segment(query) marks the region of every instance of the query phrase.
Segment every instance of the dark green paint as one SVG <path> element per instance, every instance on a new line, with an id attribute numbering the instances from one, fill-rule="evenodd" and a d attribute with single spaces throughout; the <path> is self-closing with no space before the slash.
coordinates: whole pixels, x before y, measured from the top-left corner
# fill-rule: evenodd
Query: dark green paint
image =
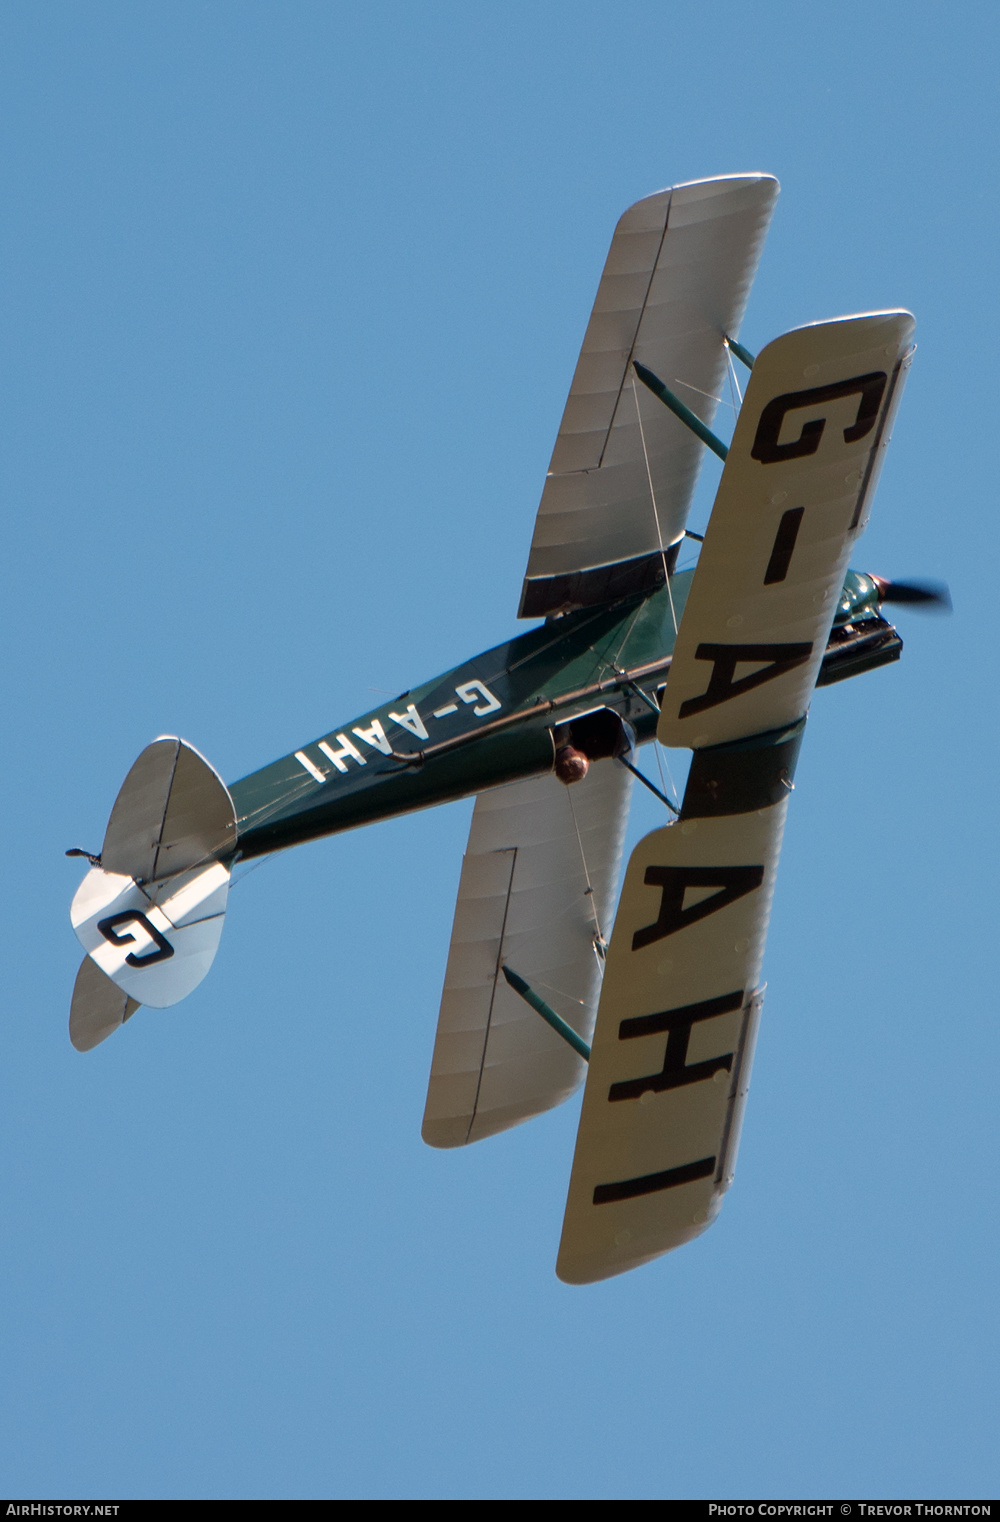
<path id="1" fill-rule="evenodd" d="M 338 772 L 312 741 L 299 748 L 328 775 L 320 784 L 292 753 L 235 783 L 230 790 L 237 810 L 239 854 L 247 858 L 479 792 L 552 769 L 555 728 L 572 717 L 606 706 L 630 724 L 640 745 L 655 738 L 659 690 L 665 682 L 675 638 L 673 618 L 681 619 L 694 572 L 684 571 L 650 594 L 596 609 L 584 609 L 530 629 L 437 678 L 343 724 L 321 738 L 338 751 L 337 733 L 347 734 L 365 758 L 364 766 L 348 760 L 346 773 Z M 876 589 L 870 577 L 849 572 L 819 685 L 898 657 L 901 646 L 894 630 L 875 615 L 870 601 Z M 457 702 L 456 688 L 478 679 L 499 699 L 501 709 L 476 717 L 471 703 Z M 425 722 L 429 737 L 423 741 L 389 718 L 389 710 L 401 712 L 412 703 Z M 394 754 L 384 755 L 354 734 L 356 728 L 369 728 L 379 720 Z M 433 712 L 456 701 L 456 713 L 434 720 Z"/>
<path id="2" fill-rule="evenodd" d="M 681 819 L 711 818 L 745 814 L 770 807 L 784 800 L 792 789 L 798 756 L 807 722 L 804 716 L 791 726 L 694 751 L 681 810 Z"/>
<path id="3" fill-rule="evenodd" d="M 731 351 L 748 369 L 752 370 L 755 362 L 755 356 L 743 346 L 734 339 L 727 337 L 726 342 Z"/>
<path id="4" fill-rule="evenodd" d="M 708 447 L 723 461 L 727 459 L 728 447 L 650 370 L 635 360 L 633 364 L 636 373 L 645 386 L 683 423 Z"/>
<path id="5" fill-rule="evenodd" d="M 834 623 L 835 627 L 848 623 L 854 623 L 859 620 L 877 616 L 879 611 L 879 589 L 874 579 L 868 574 L 848 570 L 843 589 L 835 612 Z"/>
<path id="6" fill-rule="evenodd" d="M 506 981 L 532 1009 L 542 1017 L 584 1060 L 589 1062 L 591 1048 L 566 1021 L 537 994 L 523 978 L 504 965 L 501 970 Z"/>
<path id="7" fill-rule="evenodd" d="M 656 689 L 663 684 L 675 640 L 668 590 L 663 586 L 648 596 L 596 610 L 583 610 L 536 627 L 320 737 L 337 750 L 337 733 L 347 733 L 365 757 L 364 767 L 349 760 L 347 773 L 336 772 L 318 749 L 319 740 L 300 747 L 317 766 L 330 773 L 322 784 L 309 775 L 293 753 L 231 786 L 237 813 L 240 853 L 248 857 L 460 797 L 552 768 L 554 727 L 574 715 L 607 705 L 628 720 L 641 742 L 654 738 L 656 725 Z M 482 681 L 501 703 L 501 710 L 475 718 L 470 704 L 459 703 L 457 712 L 437 721 L 429 715 L 456 700 L 456 688 L 472 680 Z M 369 727 L 378 719 L 397 756 L 412 756 L 412 765 L 374 750 L 352 732 Z M 409 703 L 416 707 L 430 734 L 425 742 L 388 718 L 389 711 L 403 712 Z M 693 571 L 671 577 L 670 592 L 678 621 L 682 615 Z"/>

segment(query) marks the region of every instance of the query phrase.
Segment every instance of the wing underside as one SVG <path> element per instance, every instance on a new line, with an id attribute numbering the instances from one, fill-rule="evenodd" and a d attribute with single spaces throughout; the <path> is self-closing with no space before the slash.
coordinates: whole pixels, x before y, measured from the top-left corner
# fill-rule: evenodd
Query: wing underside
<path id="1" fill-rule="evenodd" d="M 690 818 L 647 835 L 632 853 L 619 906 L 588 1073 L 557 1268 L 558 1276 L 571 1283 L 590 1282 L 631 1269 L 697 1236 L 714 1220 L 733 1175 L 761 1001 L 758 983 L 787 802 L 729 817 Z"/>
<path id="2" fill-rule="evenodd" d="M 793 330 L 768 344 L 757 357 L 731 444 L 674 650 L 657 732 L 663 744 L 700 749 L 796 721 L 805 713 L 824 655 L 852 549 L 865 525 L 913 350 L 914 319 L 908 312 L 896 310 L 846 317 Z"/>
<path id="3" fill-rule="evenodd" d="M 461 1146 L 516 1124 L 561 1102 L 579 1085 L 586 1064 L 512 990 L 501 975 L 504 964 L 524 978 L 587 1041 L 591 1035 L 602 971 L 594 937 L 603 938 L 616 891 L 631 783 L 628 772 L 611 759 L 595 762 L 585 780 L 569 789 L 551 774 L 506 785 L 477 798 L 461 877 L 422 1130 L 425 1141 L 437 1147 Z"/>
<path id="4" fill-rule="evenodd" d="M 676 391 L 702 421 L 711 422 L 726 376 L 725 336 L 736 337 L 778 191 L 774 178 L 758 174 L 704 180 L 662 191 L 635 204 L 619 219 L 575 372 L 540 503 L 519 610 L 522 617 L 539 616 L 655 587 L 663 578 L 663 549 L 676 542 L 684 529 L 703 447 L 672 414 L 632 382 L 632 360 L 639 360 Z"/>

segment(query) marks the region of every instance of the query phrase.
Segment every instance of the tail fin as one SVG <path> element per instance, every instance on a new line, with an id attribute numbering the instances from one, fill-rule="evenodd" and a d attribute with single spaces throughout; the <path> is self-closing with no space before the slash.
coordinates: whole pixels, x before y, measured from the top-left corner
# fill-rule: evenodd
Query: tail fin
<path id="1" fill-rule="evenodd" d="M 71 1011 L 71 1041 L 85 1051 L 104 1039 L 141 1004 L 164 1009 L 194 990 L 210 969 L 221 935 L 236 837 L 235 810 L 227 788 L 213 768 L 194 748 L 176 737 L 161 737 L 142 752 L 125 779 L 112 810 L 99 863 L 89 871 L 73 900 L 70 920 L 94 970 L 85 963 L 78 976 Z"/>

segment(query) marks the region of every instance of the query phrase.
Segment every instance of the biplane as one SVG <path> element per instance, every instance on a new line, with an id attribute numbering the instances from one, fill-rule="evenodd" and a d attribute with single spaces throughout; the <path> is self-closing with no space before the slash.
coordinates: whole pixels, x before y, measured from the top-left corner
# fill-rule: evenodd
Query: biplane
<path id="1" fill-rule="evenodd" d="M 99 856 L 91 853 L 70 914 L 85 954 L 72 997 L 70 1039 L 89 1051 L 145 1006 L 166 1009 L 192 991 L 208 972 L 220 940 L 233 864 L 397 814 L 475 795 L 430 1070 L 422 1135 L 433 1148 L 465 1147 L 560 1104 L 586 1080 L 557 1268 L 563 1281 L 582 1284 L 629 1270 L 697 1236 L 715 1219 L 734 1172 L 762 1001 L 761 965 L 785 817 L 813 689 L 897 660 L 902 640 L 881 612 L 885 602 L 942 602 L 944 592 L 849 570 L 848 561 L 867 520 L 913 350 L 914 318 L 902 309 L 848 316 L 787 331 L 754 356 L 739 343 L 741 320 L 779 188 L 772 176 L 748 174 L 685 183 L 644 198 L 624 212 L 613 237 L 542 492 L 517 613 L 531 628 L 228 785 L 186 740 L 161 736 L 139 755 L 118 794 Z M 632 851 L 615 908 L 630 790 L 637 778 L 661 798 L 665 820 Z M 645 744 L 690 749 L 690 771 L 679 803 L 636 764 Z M 704 449 L 725 462 L 704 537 L 685 527 Z M 746 380 L 729 446 L 711 430 L 721 389 Z M 702 541 L 694 569 L 677 568 L 684 537 Z"/>

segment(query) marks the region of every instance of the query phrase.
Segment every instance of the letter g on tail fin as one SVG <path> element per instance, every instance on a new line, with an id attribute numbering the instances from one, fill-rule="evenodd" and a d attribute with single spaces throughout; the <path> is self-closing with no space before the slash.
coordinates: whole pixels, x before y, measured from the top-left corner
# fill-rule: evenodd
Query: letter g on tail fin
<path id="1" fill-rule="evenodd" d="M 78 975 L 71 1008 L 70 1037 L 78 1050 L 89 1050 L 117 1029 L 141 1003 L 162 1009 L 181 1000 L 201 982 L 212 964 L 221 937 L 237 831 L 235 812 L 229 792 L 210 764 L 190 745 L 174 737 L 162 737 L 144 750 L 126 777 L 113 808 L 100 859 L 86 875 L 72 902 L 70 921 L 88 957 Z"/>

